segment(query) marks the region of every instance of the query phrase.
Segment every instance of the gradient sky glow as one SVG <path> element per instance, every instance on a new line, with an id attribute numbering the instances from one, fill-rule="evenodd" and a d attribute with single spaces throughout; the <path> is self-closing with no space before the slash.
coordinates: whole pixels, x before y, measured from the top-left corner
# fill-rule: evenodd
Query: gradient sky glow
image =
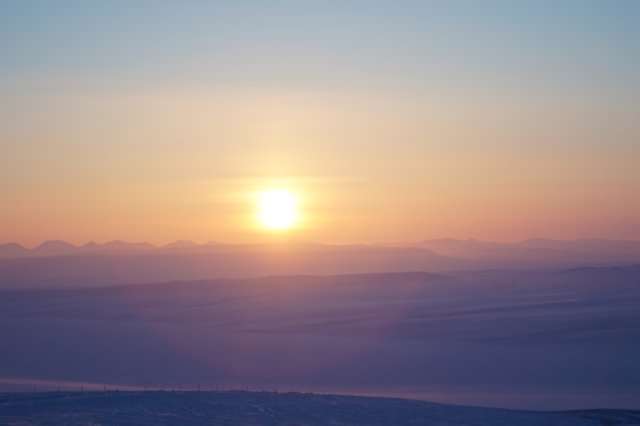
<path id="1" fill-rule="evenodd" d="M 255 224 L 255 195 L 272 187 L 291 189 L 299 194 L 301 221 L 291 238 L 329 242 L 377 242 L 446 237 L 515 240 L 532 237 L 570 238 L 589 237 L 640 239 L 640 6 L 639 0 L 431 1 L 59 1 L 2 1 L 0 8 L 0 239 L 33 245 L 47 239 L 65 239 L 76 243 L 117 239 L 163 243 L 178 239 L 248 242 L 272 238 Z"/>

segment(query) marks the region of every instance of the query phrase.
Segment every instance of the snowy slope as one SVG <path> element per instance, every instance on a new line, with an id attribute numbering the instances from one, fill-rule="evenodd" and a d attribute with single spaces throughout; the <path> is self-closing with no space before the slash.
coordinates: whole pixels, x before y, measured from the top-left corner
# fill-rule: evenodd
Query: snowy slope
<path id="1" fill-rule="evenodd" d="M 400 399 L 290 393 L 256 392 L 118 392 L 6 394 L 0 397 L 0 425 L 48 425 L 55 424 L 78 425 L 245 425 L 355 425 L 512 426 L 559 426 L 640 425 L 640 411 L 616 410 L 598 410 L 575 412 L 537 412 L 448 405 Z"/>
<path id="2" fill-rule="evenodd" d="M 244 280 L 216 280 L 95 288 L 0 291 L 0 390 L 44 390 L 112 387 L 140 389 L 145 385 L 195 389 L 199 384 L 208 388 L 290 390 L 400 397 L 451 403 L 529 409 L 640 408 L 640 270 L 633 268 L 587 268 L 553 271 L 505 271 L 455 272 L 449 277 L 419 272 L 413 273 L 270 277 Z"/>

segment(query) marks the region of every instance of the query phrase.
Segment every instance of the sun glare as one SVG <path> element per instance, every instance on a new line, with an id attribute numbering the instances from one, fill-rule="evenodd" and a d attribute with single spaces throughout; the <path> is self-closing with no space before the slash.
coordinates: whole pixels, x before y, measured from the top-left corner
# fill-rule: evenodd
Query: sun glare
<path id="1" fill-rule="evenodd" d="M 297 206 L 297 201 L 295 195 L 289 191 L 280 189 L 274 189 L 261 192 L 258 199 L 258 208 L 259 210 L 258 217 L 262 225 L 266 228 L 276 230 L 284 230 L 292 227 L 298 219 Z"/>

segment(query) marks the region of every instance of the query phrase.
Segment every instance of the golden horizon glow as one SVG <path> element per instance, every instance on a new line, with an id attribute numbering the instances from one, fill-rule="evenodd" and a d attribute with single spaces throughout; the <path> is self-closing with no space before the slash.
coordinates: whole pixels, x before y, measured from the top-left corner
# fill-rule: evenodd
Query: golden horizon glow
<path id="1" fill-rule="evenodd" d="M 297 221 L 299 216 L 297 210 L 298 203 L 294 194 L 290 191 L 282 189 L 271 189 L 260 192 L 258 199 L 258 218 L 263 227 L 272 230 L 285 230 L 294 226 Z"/>
<path id="2" fill-rule="evenodd" d="M 409 2 L 406 8 L 390 2 L 324 2 L 322 8 L 292 2 L 209 2 L 158 2 L 157 12 L 149 16 L 145 7 L 123 7 L 111 2 L 56 2 L 57 15 L 22 1 L 1 9 L 2 36 L 13 43 L 0 43 L 3 61 L 0 82 L 0 244 L 13 241 L 28 245 L 59 239 L 75 242 L 123 240 L 165 243 L 181 239 L 243 243 L 288 240 L 356 244 L 454 238 L 506 242 L 537 238 L 569 239 L 596 238 L 640 240 L 640 60 L 638 53 L 640 2 L 588 2 L 576 20 L 575 7 L 554 7 L 542 32 L 540 2 L 505 2 L 501 7 L 486 7 L 480 2 Z M 259 192 L 273 189 L 289 190 L 299 202 L 297 220 L 259 219 Z"/>

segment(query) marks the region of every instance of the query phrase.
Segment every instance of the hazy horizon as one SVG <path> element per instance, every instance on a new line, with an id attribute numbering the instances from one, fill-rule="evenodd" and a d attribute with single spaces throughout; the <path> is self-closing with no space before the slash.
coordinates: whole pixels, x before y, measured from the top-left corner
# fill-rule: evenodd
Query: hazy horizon
<path id="1" fill-rule="evenodd" d="M 216 244 L 231 245 L 289 244 L 303 244 L 348 245 L 408 245 L 431 241 L 451 241 L 468 243 L 472 242 L 509 245 L 537 241 L 569 242 L 592 241 L 602 241 L 640 243 L 640 239 L 626 239 L 591 237 L 581 237 L 570 239 L 561 239 L 542 237 L 533 237 L 515 240 L 485 240 L 471 237 L 467 238 L 444 237 L 438 238 L 419 238 L 409 241 L 390 240 L 386 241 L 346 241 L 337 243 L 312 240 L 304 240 L 282 236 L 278 236 L 268 239 L 238 242 L 236 241 L 180 239 L 160 241 L 132 241 L 123 239 L 97 240 L 77 240 L 71 241 L 59 238 L 40 240 L 29 243 L 21 241 L 0 241 L 0 245 L 17 244 L 27 249 L 35 249 L 46 243 L 58 242 L 67 243 L 77 247 L 95 244 L 102 245 L 113 243 L 121 243 L 133 245 L 138 244 L 149 244 L 155 248 L 163 248 L 176 243 L 192 243 L 196 245 Z"/>

